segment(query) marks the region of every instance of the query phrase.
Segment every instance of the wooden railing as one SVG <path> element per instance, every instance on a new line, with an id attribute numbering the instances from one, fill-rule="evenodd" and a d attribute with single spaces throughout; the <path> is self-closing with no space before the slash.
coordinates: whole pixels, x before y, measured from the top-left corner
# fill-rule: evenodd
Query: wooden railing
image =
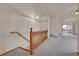
<path id="1" fill-rule="evenodd" d="M 29 52 L 30 50 L 30 55 L 32 55 L 33 54 L 32 49 L 33 48 L 32 45 L 33 47 L 32 40 L 32 28 L 30 28 L 30 41 L 27 39 L 26 39 L 27 38 L 23 36 L 23 35 L 18 32 L 9 32 L 12 34 L 16 33 L 17 34 L 21 37 L 23 38 L 29 42 L 30 43 L 30 47 Z"/>
<path id="2" fill-rule="evenodd" d="M 40 31 L 34 32 L 33 33 L 32 28 L 30 28 L 30 40 L 26 39 L 26 37 L 25 37 L 21 34 L 18 32 L 10 32 L 12 33 L 16 33 L 20 36 L 26 40 L 30 43 L 30 47 L 29 50 L 31 56 L 33 54 L 33 50 L 42 42 L 48 37 L 48 30 Z"/>
<path id="3" fill-rule="evenodd" d="M 34 46 L 35 44 L 35 46 L 34 50 L 37 46 L 38 48 L 38 44 L 39 46 L 44 40 L 48 38 L 48 30 L 44 30 L 40 31 L 32 32 L 32 36 L 33 40 L 32 38 L 33 42 Z"/>

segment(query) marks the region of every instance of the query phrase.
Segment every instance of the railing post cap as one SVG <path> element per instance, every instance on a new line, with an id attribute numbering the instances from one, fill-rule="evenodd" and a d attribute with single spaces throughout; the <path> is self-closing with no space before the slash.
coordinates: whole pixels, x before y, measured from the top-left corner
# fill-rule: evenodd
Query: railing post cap
<path id="1" fill-rule="evenodd" d="M 32 28 L 29 29 L 32 31 Z"/>

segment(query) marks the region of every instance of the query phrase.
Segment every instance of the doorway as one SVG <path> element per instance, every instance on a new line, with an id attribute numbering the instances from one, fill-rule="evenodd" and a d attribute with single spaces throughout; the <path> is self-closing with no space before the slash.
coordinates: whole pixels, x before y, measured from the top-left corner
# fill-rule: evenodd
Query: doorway
<path id="1" fill-rule="evenodd" d="M 72 35 L 72 30 L 73 32 L 72 28 L 72 24 L 64 24 L 63 27 L 63 35 Z"/>

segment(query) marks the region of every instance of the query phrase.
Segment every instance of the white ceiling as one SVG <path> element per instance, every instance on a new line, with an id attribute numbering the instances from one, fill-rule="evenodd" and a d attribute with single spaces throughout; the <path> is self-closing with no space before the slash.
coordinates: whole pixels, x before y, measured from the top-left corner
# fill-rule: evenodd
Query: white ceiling
<path id="1" fill-rule="evenodd" d="M 37 20 L 42 20 L 42 18 L 53 17 L 51 18 L 55 17 L 59 17 L 63 20 L 65 21 L 69 21 L 76 20 L 78 17 L 75 13 L 78 8 L 78 4 L 72 3 L 36 3 L 38 4 L 34 3 L 36 4 L 32 3 L 24 3 L 26 4 L 22 3 L 24 4 L 10 4 L 20 12 L 24 14 L 26 16 L 30 16 L 28 17 L 34 16 L 38 16 L 41 18 Z"/>

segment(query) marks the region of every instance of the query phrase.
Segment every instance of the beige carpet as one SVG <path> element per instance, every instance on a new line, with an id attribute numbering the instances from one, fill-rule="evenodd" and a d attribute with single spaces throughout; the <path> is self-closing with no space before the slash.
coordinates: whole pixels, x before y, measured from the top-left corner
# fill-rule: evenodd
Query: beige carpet
<path id="1" fill-rule="evenodd" d="M 43 56 L 77 56 L 76 52 L 78 51 L 78 41 L 77 36 L 71 36 L 67 35 L 69 36 L 63 36 L 55 37 L 51 37 L 46 40 L 34 51 L 34 55 Z"/>

